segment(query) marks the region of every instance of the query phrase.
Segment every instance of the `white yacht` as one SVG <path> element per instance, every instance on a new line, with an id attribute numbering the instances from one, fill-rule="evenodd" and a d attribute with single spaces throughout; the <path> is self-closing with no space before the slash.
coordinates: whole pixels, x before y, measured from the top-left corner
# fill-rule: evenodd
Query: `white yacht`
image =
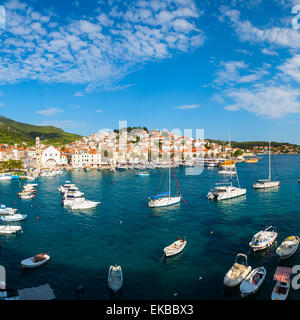
<path id="1" fill-rule="evenodd" d="M 168 206 L 180 203 L 181 199 L 181 196 L 171 196 L 171 171 L 170 173 L 171 167 L 171 163 L 169 166 L 169 191 L 153 196 L 152 195 L 149 199 L 148 206 L 152 208 Z M 175 176 L 175 171 L 174 174 Z"/>
<path id="2" fill-rule="evenodd" d="M 68 207 L 73 210 L 88 209 L 96 207 L 101 202 L 98 202 L 87 200 L 84 198 L 76 198 L 72 201 L 74 202 Z"/>
<path id="3" fill-rule="evenodd" d="M 256 181 L 253 185 L 254 188 L 257 189 L 261 189 L 270 188 L 279 187 L 280 183 L 280 181 L 272 181 L 271 178 L 271 151 L 270 140 L 269 143 L 269 175 L 268 179 L 261 179 Z"/>
<path id="4" fill-rule="evenodd" d="M 207 195 L 208 199 L 212 200 L 216 200 L 220 201 L 221 200 L 225 200 L 235 198 L 246 194 L 247 190 L 243 188 L 240 187 L 239 179 L 238 177 L 237 170 L 236 168 L 232 169 L 230 166 L 229 169 L 230 178 L 229 180 L 222 183 L 217 183 L 215 188 L 208 193 Z M 237 179 L 238 185 L 238 187 L 234 187 L 232 183 L 232 172 L 236 172 L 234 173 Z M 229 148 L 230 146 L 230 136 L 229 138 Z"/>

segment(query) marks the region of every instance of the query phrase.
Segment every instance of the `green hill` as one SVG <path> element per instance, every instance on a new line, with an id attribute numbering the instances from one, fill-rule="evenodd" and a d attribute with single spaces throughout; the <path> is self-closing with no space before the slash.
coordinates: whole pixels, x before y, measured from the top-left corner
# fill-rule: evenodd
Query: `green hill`
<path id="1" fill-rule="evenodd" d="M 29 145 L 35 145 L 35 139 L 38 135 L 40 138 L 42 143 L 46 144 L 57 145 L 62 145 L 77 140 L 81 138 L 81 136 L 75 134 L 67 133 L 60 129 L 53 126 L 39 126 L 27 124 L 15 121 L 2 116 L 0 116 L 0 143 L 13 145 L 13 144 L 25 142 Z"/>

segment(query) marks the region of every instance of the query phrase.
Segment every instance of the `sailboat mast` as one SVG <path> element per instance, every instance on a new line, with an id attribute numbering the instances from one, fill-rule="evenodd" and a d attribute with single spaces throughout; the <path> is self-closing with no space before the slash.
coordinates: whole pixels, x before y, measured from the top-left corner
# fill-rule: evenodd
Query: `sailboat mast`
<path id="1" fill-rule="evenodd" d="M 230 131 L 228 132 L 229 142 L 229 159 L 230 161 L 229 161 L 230 177 L 230 183 L 232 187 L 232 177 L 231 164 L 231 150 L 230 135 Z"/>
<path id="2" fill-rule="evenodd" d="M 269 142 L 269 181 L 271 181 L 271 152 L 270 139 Z"/>
<path id="3" fill-rule="evenodd" d="M 170 160 L 169 167 L 169 199 L 171 196 L 171 162 Z"/>

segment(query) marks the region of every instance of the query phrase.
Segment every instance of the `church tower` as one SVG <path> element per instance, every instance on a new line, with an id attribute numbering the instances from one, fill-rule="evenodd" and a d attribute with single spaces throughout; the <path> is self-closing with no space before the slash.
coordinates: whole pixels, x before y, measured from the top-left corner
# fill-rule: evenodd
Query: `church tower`
<path id="1" fill-rule="evenodd" d="M 37 170 L 40 170 L 41 166 L 41 155 L 40 142 L 40 138 L 38 137 L 36 137 L 36 164 Z"/>

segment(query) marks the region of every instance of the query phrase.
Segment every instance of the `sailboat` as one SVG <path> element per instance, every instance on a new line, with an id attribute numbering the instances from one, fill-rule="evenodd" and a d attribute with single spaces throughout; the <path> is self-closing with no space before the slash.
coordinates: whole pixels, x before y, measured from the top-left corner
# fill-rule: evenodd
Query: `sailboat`
<path id="1" fill-rule="evenodd" d="M 268 188 L 279 187 L 280 183 L 280 181 L 272 181 L 271 178 L 271 151 L 270 140 L 269 143 L 269 175 L 268 179 L 264 179 L 258 180 L 253 184 L 253 187 L 256 189 L 263 189 Z"/>
<path id="2" fill-rule="evenodd" d="M 217 183 L 215 188 L 207 194 L 208 199 L 213 200 L 225 200 L 245 195 L 247 190 L 243 188 L 240 188 L 240 185 L 236 167 L 235 166 L 234 170 L 233 172 L 230 166 L 229 169 L 230 179 L 222 183 Z M 232 183 L 232 176 L 234 171 L 235 176 L 236 175 L 239 187 L 234 187 Z M 230 147 L 230 133 L 229 135 L 229 149 Z M 231 160 L 231 154 L 230 156 L 230 162 Z"/>
<path id="3" fill-rule="evenodd" d="M 175 204 L 180 203 L 181 199 L 180 193 L 179 196 L 171 196 L 171 163 L 170 161 L 169 170 L 169 190 L 166 192 L 153 196 L 150 197 L 149 200 L 148 206 L 152 208 L 158 207 L 169 206 Z M 175 170 L 174 173 L 175 178 L 176 180 Z"/>

